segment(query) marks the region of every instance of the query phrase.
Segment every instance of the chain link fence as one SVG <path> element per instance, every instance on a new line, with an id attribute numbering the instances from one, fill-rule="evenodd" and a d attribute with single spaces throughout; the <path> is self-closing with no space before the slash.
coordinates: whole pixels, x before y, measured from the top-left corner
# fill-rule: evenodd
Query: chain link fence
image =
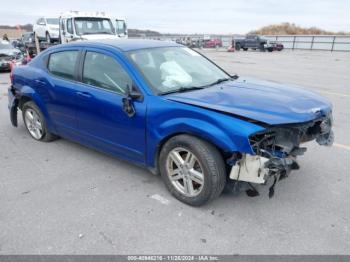
<path id="1" fill-rule="evenodd" d="M 268 40 L 279 42 L 283 44 L 285 48 L 295 50 L 295 49 L 310 50 L 316 50 L 337 51 L 350 51 L 350 35 L 310 35 L 312 36 L 306 35 L 297 35 L 293 36 L 287 35 L 279 35 L 277 36 L 265 36 Z"/>
<path id="2" fill-rule="evenodd" d="M 271 41 L 275 41 L 283 44 L 285 49 L 298 50 L 314 50 L 337 51 L 350 51 L 350 35 L 269 35 L 264 37 Z M 232 40 L 241 38 L 245 37 L 241 35 L 213 35 L 209 36 L 195 35 L 162 35 L 164 36 L 146 37 L 135 37 L 138 38 L 143 38 L 163 40 L 171 41 L 175 41 L 184 44 L 188 44 L 192 42 L 201 41 L 205 41 L 211 39 L 220 39 L 222 43 L 222 48 L 227 48 L 232 45 Z"/>

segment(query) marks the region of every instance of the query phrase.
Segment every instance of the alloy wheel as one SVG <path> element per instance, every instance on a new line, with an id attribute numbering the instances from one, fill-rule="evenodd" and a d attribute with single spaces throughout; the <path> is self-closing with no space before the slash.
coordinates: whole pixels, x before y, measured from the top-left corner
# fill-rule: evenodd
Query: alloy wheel
<path id="1" fill-rule="evenodd" d="M 31 135 L 36 139 L 39 140 L 42 138 L 43 134 L 43 129 L 40 117 L 33 109 L 29 108 L 25 111 L 24 117 L 26 126 Z"/>
<path id="2" fill-rule="evenodd" d="M 189 150 L 179 147 L 177 147 L 170 151 L 167 158 L 167 173 L 173 186 L 174 186 L 176 190 L 183 194 L 187 196 L 193 197 L 198 195 L 202 191 L 204 184 L 204 175 L 202 166 L 195 154 Z"/>

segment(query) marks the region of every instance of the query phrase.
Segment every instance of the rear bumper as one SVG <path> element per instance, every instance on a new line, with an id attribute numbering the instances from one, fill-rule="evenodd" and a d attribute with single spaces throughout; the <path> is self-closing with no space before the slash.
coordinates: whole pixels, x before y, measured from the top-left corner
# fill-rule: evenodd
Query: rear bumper
<path id="1" fill-rule="evenodd" d="M 10 115 L 11 124 L 16 127 L 17 127 L 18 123 L 17 119 L 18 101 L 18 100 L 14 91 L 12 87 L 11 87 L 9 88 L 8 89 L 8 107 Z"/>

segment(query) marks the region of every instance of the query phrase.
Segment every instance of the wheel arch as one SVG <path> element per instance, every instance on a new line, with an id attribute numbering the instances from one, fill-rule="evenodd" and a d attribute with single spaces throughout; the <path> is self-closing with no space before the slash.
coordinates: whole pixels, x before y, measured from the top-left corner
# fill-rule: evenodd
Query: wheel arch
<path id="1" fill-rule="evenodd" d="M 21 90 L 20 94 L 18 98 L 18 107 L 21 111 L 22 109 L 24 104 L 29 101 L 33 101 L 38 107 L 42 113 L 45 118 L 48 128 L 51 132 L 55 130 L 53 125 L 51 119 L 44 102 L 41 98 L 35 91 L 34 89 L 29 86 L 23 86 Z"/>
<path id="2" fill-rule="evenodd" d="M 149 163 L 154 165 L 150 168 L 151 172 L 155 174 L 159 174 L 159 161 L 160 153 L 164 145 L 171 139 L 177 136 L 184 135 L 186 135 L 194 137 L 204 141 L 210 144 L 216 148 L 224 160 L 228 158 L 233 150 L 228 147 L 223 146 L 223 144 L 218 142 L 218 140 L 214 140 L 209 137 L 202 134 L 201 133 L 184 131 L 180 131 L 178 132 L 174 132 L 167 135 L 162 138 L 157 145 L 155 151 L 153 155 L 153 163 Z"/>
<path id="3" fill-rule="evenodd" d="M 24 104 L 30 101 L 33 101 L 32 97 L 25 95 L 21 96 L 18 100 L 18 107 L 21 111 L 22 109 Z"/>

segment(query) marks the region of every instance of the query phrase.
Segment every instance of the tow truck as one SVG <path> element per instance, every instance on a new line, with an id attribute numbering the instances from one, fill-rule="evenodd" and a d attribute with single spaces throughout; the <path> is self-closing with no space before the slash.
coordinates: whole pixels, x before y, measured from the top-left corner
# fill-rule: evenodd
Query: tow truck
<path id="1" fill-rule="evenodd" d="M 59 33 L 60 43 L 67 43 L 72 41 L 87 40 L 96 40 L 124 38 L 127 38 L 127 29 L 125 19 L 119 18 L 113 19 L 104 12 L 88 12 L 74 11 L 70 11 L 65 13 L 62 13 L 59 19 Z"/>
<path id="2" fill-rule="evenodd" d="M 91 40 L 116 39 L 119 38 L 128 38 L 128 32 L 125 18 L 108 16 L 105 12 L 92 12 L 70 11 L 61 14 L 59 18 L 59 42 L 52 43 L 44 42 L 46 41 L 41 42 L 36 38 L 33 37 L 29 42 L 25 44 L 23 52 L 28 53 L 30 58 L 32 58 L 41 51 L 42 51 L 54 45 L 67 43 L 72 41 Z"/>

